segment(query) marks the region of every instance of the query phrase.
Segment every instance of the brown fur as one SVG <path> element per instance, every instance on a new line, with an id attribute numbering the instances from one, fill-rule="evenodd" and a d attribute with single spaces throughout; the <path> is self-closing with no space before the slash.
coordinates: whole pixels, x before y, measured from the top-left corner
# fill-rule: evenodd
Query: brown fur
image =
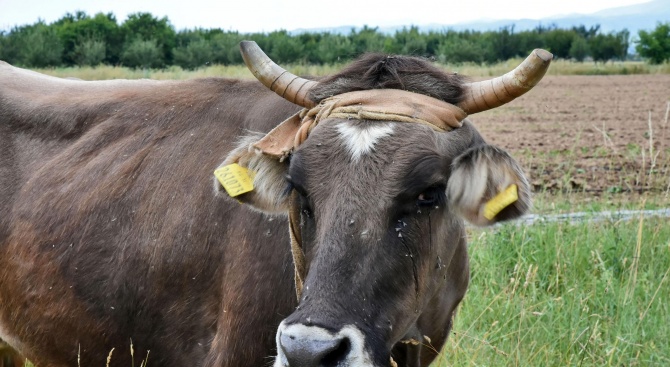
<path id="1" fill-rule="evenodd" d="M 103 365 L 110 350 L 115 347 L 112 366 L 130 366 L 129 344 L 132 338 L 137 366 L 149 349 L 152 365 L 204 365 L 206 360 L 224 366 L 263 365 L 274 347 L 274 328 L 295 303 L 289 252 L 285 221 L 257 214 L 231 200 L 214 199 L 211 186 L 212 173 L 233 146 L 235 139 L 248 131 L 266 131 L 298 108 L 270 94 L 257 83 L 218 79 L 206 79 L 183 82 L 129 81 L 99 82 L 66 81 L 42 76 L 6 66 L 0 66 L 0 214 L 0 325 L 13 335 L 10 342 L 38 366 L 74 366 L 81 347 L 81 365 Z"/>
<path id="2" fill-rule="evenodd" d="M 310 91 L 309 97 L 317 103 L 326 98 L 346 92 L 374 89 L 399 89 L 427 95 L 455 105 L 463 99 L 465 78 L 457 74 L 446 74 L 426 60 L 418 57 L 397 56 L 375 53 L 369 53 L 356 60 L 339 72 L 320 81 L 319 85 Z"/>

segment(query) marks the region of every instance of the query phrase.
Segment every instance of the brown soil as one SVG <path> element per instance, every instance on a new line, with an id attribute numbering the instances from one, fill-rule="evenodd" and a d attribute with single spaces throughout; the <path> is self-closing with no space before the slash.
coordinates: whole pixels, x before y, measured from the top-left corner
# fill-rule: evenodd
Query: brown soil
<path id="1" fill-rule="evenodd" d="M 472 116 L 471 120 L 475 123 L 488 142 L 505 148 L 519 160 L 530 175 L 536 191 L 550 190 L 600 192 L 618 192 L 667 191 L 670 186 L 670 123 L 666 117 L 666 109 L 670 100 L 670 75 L 616 75 L 612 76 L 548 76 L 532 91 L 503 107 Z M 653 147 L 650 152 L 650 136 Z M 651 130 L 649 124 L 651 112 Z"/>

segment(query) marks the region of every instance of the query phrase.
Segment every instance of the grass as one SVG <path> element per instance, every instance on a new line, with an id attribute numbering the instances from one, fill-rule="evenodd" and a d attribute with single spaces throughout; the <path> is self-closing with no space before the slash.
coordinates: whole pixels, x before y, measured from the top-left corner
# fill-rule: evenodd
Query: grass
<path id="1" fill-rule="evenodd" d="M 575 225 L 556 223 L 531 226 L 506 225 L 494 231 L 474 231 L 471 235 L 471 285 L 455 320 L 454 331 L 434 367 L 443 366 L 670 366 L 670 291 L 670 226 L 665 218 L 623 222 L 587 223 Z"/>
<path id="2" fill-rule="evenodd" d="M 172 66 L 165 69 L 132 69 L 124 67 L 103 65 L 96 67 L 75 67 L 36 69 L 39 73 L 60 77 L 73 77 L 85 80 L 132 79 L 148 78 L 153 79 L 184 79 L 215 76 L 248 79 L 253 79 L 252 75 L 244 65 L 214 65 L 194 70 L 185 70 L 177 66 Z M 601 75 L 624 74 L 670 74 L 670 64 L 654 65 L 634 61 L 601 63 L 585 62 L 574 62 L 566 60 L 554 60 L 551 67 L 548 71 L 548 75 Z M 507 61 L 490 65 L 470 64 L 472 63 L 460 64 L 438 65 L 446 70 L 474 77 L 482 77 L 499 76 L 511 70 L 520 63 L 523 59 L 512 59 Z M 296 75 L 321 76 L 332 74 L 342 69 L 345 64 L 320 65 L 306 65 L 302 64 L 288 65 L 282 65 Z"/>

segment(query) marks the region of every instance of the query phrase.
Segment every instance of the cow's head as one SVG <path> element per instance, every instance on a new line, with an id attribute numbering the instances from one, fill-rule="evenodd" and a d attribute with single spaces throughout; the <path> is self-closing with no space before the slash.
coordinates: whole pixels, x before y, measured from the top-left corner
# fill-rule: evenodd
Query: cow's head
<path id="1" fill-rule="evenodd" d="M 502 149 L 487 144 L 468 120 L 462 121 L 465 114 L 479 112 L 508 102 L 534 86 L 544 73 L 552 55 L 538 50 L 516 71 L 490 81 L 466 83 L 458 76 L 444 73 L 421 59 L 372 55 L 359 60 L 338 74 L 317 83 L 296 77 L 271 62 L 254 43 L 243 43 L 243 53 L 249 67 L 264 84 L 293 103 L 312 108 L 327 98 L 355 91 L 375 89 L 401 89 L 429 96 L 434 100 L 455 105 L 456 121 L 453 129 L 440 129 L 420 123 L 349 118 L 338 115 L 323 119 L 309 130 L 307 138 L 281 154 L 265 154 L 262 136 L 252 136 L 231 153 L 224 164 L 236 162 L 254 172 L 254 190 L 237 198 L 261 211 L 273 213 L 292 213 L 304 259 L 303 288 L 297 309 L 282 322 L 277 332 L 277 356 L 275 366 L 305 367 L 328 366 L 388 366 L 395 343 L 410 339 L 421 339 L 425 332 L 416 322 L 433 309 L 450 289 L 458 295 L 450 304 L 457 304 L 467 285 L 467 262 L 461 264 L 463 255 L 454 256 L 464 244 L 464 219 L 476 225 L 488 225 L 522 215 L 530 205 L 529 186 L 518 163 Z M 279 129 L 293 137 L 301 126 L 299 122 L 286 121 Z M 495 205 L 506 192 L 516 191 L 518 199 Z M 434 342 L 438 349 L 444 340 L 444 335 Z M 448 314 L 453 310 L 437 310 Z"/>

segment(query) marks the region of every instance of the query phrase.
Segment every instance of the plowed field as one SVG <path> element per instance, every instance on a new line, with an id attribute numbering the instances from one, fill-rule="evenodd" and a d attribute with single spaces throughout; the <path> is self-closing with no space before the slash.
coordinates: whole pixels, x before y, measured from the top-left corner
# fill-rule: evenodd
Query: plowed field
<path id="1" fill-rule="evenodd" d="M 670 125 L 667 114 L 670 97 L 670 75 L 615 75 L 611 76 L 546 76 L 534 90 L 503 107 L 475 115 L 471 119 L 489 142 L 507 149 L 521 162 L 529 174 L 536 191 L 580 191 L 598 193 L 667 191 L 670 183 Z"/>

